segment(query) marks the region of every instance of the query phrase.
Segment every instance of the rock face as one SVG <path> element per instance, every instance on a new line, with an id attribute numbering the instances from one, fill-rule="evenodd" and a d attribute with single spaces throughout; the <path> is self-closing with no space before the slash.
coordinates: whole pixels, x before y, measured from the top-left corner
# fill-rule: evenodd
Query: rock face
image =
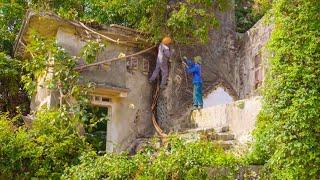
<path id="1" fill-rule="evenodd" d="M 235 33 L 235 18 L 234 9 L 231 9 L 226 12 L 218 12 L 217 15 L 220 23 L 219 27 L 210 31 L 210 36 L 209 41 L 206 45 L 196 46 L 174 46 L 176 53 L 170 65 L 170 69 L 169 82 L 167 88 L 162 91 L 158 101 L 157 115 L 159 124 L 166 132 L 175 131 L 191 128 L 195 128 L 196 124 L 191 121 L 189 113 L 192 105 L 192 77 L 185 72 L 181 62 L 181 56 L 193 57 L 197 55 L 201 55 L 203 60 L 202 65 L 203 85 L 204 97 L 221 85 L 235 100 L 247 98 L 258 95 L 258 89 L 261 85 L 263 80 L 265 67 L 263 65 L 266 58 L 267 54 L 262 52 L 263 47 L 269 38 L 272 27 L 264 25 L 262 21 L 258 22 L 254 27 L 247 32 L 242 34 Z"/>

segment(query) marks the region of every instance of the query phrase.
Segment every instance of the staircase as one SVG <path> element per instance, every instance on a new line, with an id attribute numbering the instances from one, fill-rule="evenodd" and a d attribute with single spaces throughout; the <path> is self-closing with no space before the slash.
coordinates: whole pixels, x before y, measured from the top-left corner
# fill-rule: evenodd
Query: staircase
<path id="1" fill-rule="evenodd" d="M 227 126 L 223 126 L 225 127 L 217 128 L 207 128 L 209 129 L 197 128 L 188 130 L 179 134 L 181 138 L 186 140 L 188 142 L 194 142 L 198 140 L 205 139 L 215 142 L 220 145 L 223 149 L 227 150 L 232 148 L 236 143 L 235 136 L 229 131 L 229 127 Z"/>

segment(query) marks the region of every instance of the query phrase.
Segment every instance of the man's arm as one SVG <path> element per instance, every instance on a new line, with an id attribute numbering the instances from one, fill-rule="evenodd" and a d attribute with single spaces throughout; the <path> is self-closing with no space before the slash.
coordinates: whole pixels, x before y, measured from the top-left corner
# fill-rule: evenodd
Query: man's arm
<path id="1" fill-rule="evenodd" d="M 186 67 L 186 71 L 189 73 L 192 73 L 197 71 L 197 67 L 193 65 L 191 66 Z"/>

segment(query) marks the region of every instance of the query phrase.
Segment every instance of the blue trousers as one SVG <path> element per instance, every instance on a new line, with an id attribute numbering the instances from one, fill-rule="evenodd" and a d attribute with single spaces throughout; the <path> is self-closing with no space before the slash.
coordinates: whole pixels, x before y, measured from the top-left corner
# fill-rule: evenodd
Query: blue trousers
<path id="1" fill-rule="evenodd" d="M 201 107 L 202 109 L 203 105 L 202 90 L 202 83 L 194 83 L 193 86 L 193 105 L 196 107 Z"/>

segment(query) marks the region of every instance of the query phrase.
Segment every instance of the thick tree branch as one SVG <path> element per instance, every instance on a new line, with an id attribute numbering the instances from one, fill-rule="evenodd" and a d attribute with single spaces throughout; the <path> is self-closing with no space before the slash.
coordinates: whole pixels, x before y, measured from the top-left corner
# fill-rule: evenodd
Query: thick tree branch
<path id="1" fill-rule="evenodd" d="M 121 57 L 113 58 L 105 60 L 90 64 L 86 65 L 79 66 L 74 69 L 80 71 L 86 68 L 99 65 L 109 63 L 113 61 L 122 60 L 127 58 L 136 56 L 147 52 L 158 46 L 155 45 L 151 47 L 146 49 L 130 55 Z"/>

